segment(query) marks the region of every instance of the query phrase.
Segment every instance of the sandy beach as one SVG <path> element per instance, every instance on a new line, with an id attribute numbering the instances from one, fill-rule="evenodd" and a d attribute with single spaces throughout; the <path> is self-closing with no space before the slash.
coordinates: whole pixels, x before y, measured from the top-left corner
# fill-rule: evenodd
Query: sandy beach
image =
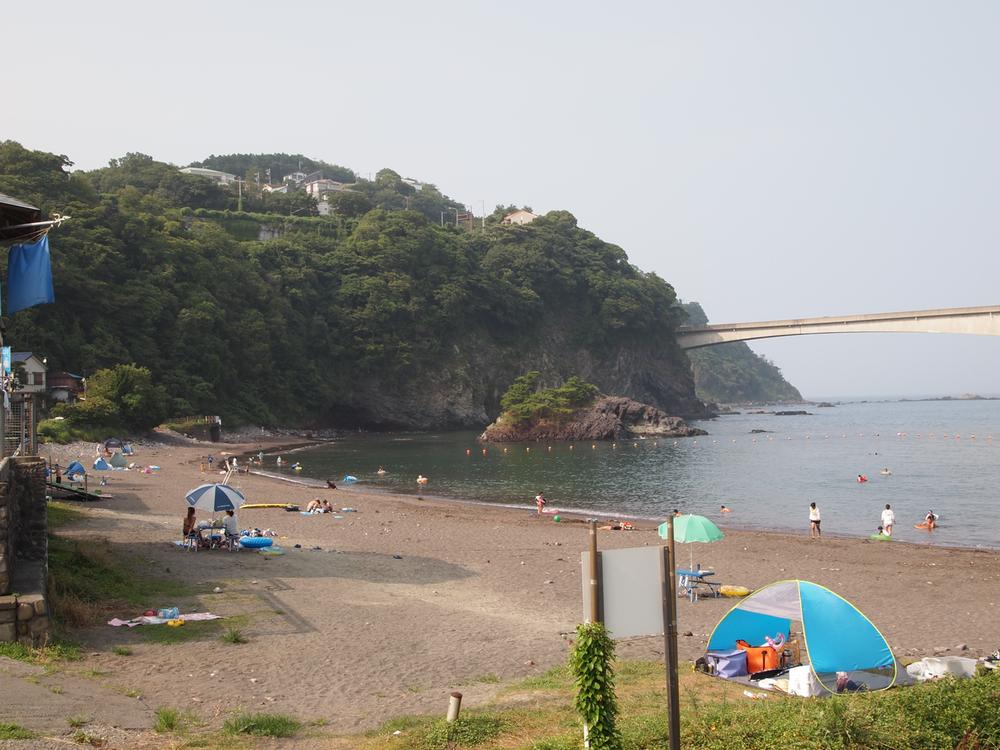
<path id="1" fill-rule="evenodd" d="M 186 606 L 236 619 L 250 642 L 234 648 L 213 637 L 174 645 L 150 643 L 136 630 L 101 625 L 73 633 L 88 653 L 87 668 L 106 674 L 105 683 L 141 693 L 143 704 L 191 710 L 213 725 L 238 707 L 288 713 L 306 720 L 323 718 L 335 732 L 367 730 L 399 714 L 443 712 L 449 690 L 461 689 L 467 706 L 487 701 L 504 681 L 540 673 L 565 660 L 569 635 L 581 618 L 580 552 L 587 546 L 586 524 L 522 511 L 370 493 L 357 489 L 318 490 L 259 476 L 238 475 L 233 482 L 253 502 L 307 502 L 318 495 L 357 511 L 310 517 L 273 508 L 240 512 L 240 527 L 273 528 L 286 555 L 268 558 L 251 551 L 185 551 L 172 543 L 179 538 L 186 490 L 217 477 L 200 473 L 200 458 L 210 451 L 240 454 L 258 446 L 179 444 L 141 447 L 136 461 L 163 467 L 157 474 L 111 473 L 110 500 L 79 506 L 86 518 L 59 531 L 76 538 L 108 538 L 115 552 L 146 573 L 183 581 L 203 592 Z M 1000 647 L 1000 557 L 998 553 L 828 537 L 812 541 L 804 524 L 801 535 L 756 533 L 727 529 L 724 541 L 696 547 L 695 559 L 715 569 L 717 581 L 754 588 L 782 578 L 803 578 L 823 584 L 853 601 L 879 628 L 902 660 L 943 651 L 978 657 Z M 679 599 L 680 656 L 688 661 L 701 655 L 712 627 L 734 602 L 726 599 L 703 599 L 695 603 Z M 654 526 L 629 531 L 601 531 L 601 548 L 658 545 Z M 625 658 L 661 658 L 661 639 L 653 637 L 622 642 L 618 653 Z M 64 464 L 77 457 L 90 467 L 94 447 L 52 447 L 51 458 Z M 112 648 L 125 644 L 134 652 L 127 660 L 113 655 Z M 689 551 L 679 544 L 678 560 L 688 560 Z M 173 601 L 149 601 L 148 607 L 171 606 Z M 737 512 L 719 522 L 739 523 Z M 139 611 L 120 611 L 118 617 L 134 617 Z"/>

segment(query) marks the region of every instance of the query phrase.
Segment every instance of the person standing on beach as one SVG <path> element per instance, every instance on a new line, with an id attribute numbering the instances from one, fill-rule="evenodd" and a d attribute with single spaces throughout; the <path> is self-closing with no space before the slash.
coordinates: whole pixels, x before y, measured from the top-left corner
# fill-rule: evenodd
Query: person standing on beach
<path id="1" fill-rule="evenodd" d="M 821 533 L 820 525 L 821 523 L 821 517 L 820 512 L 815 502 L 811 502 L 809 507 L 810 507 L 809 515 L 811 535 L 812 538 L 821 538 Z"/>
<path id="2" fill-rule="evenodd" d="M 546 504 L 546 500 L 543 492 L 539 492 L 535 499 L 536 503 L 537 510 L 537 514 L 540 515 L 544 512 L 544 508 Z"/>
<path id="3" fill-rule="evenodd" d="M 885 535 L 890 536 L 892 535 L 892 528 L 894 524 L 894 513 L 891 509 L 890 504 L 886 504 L 884 509 L 881 514 L 881 520 Z"/>

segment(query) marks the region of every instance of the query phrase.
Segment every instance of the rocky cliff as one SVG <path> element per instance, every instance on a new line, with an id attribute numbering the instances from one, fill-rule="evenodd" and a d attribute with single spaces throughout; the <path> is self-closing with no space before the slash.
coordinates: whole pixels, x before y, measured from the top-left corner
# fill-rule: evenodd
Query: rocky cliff
<path id="1" fill-rule="evenodd" d="M 661 410 L 625 397 L 603 396 L 590 405 L 565 418 L 557 419 L 542 419 L 519 423 L 511 423 L 502 417 L 488 427 L 480 436 L 480 440 L 491 442 L 509 442 L 533 440 L 587 441 L 592 440 L 618 440 L 640 436 L 659 437 L 686 437 L 708 434 L 703 430 L 691 427 L 678 417 L 668 415 Z"/>
<path id="2" fill-rule="evenodd" d="M 537 335 L 514 342 L 485 330 L 449 345 L 447 356 L 435 367 L 416 370 L 405 380 L 369 378 L 331 416 L 331 422 L 348 427 L 352 422 L 364 427 L 420 429 L 437 428 L 480 428 L 500 415 L 500 398 L 516 377 L 534 369 L 541 373 L 540 386 L 558 385 L 574 374 L 595 385 L 604 393 L 615 393 L 684 418 L 705 418 L 712 415 L 695 395 L 693 377 L 689 365 L 670 332 L 643 340 L 623 339 L 615 345 L 580 346 L 572 322 L 551 318 L 539 324 Z"/>

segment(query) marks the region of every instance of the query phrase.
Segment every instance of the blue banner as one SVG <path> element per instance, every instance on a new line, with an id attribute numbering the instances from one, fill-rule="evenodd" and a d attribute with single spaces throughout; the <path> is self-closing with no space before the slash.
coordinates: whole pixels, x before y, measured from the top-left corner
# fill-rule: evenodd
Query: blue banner
<path id="1" fill-rule="evenodd" d="M 19 311 L 37 305 L 54 302 L 55 298 L 52 278 L 48 235 L 33 243 L 13 245 L 10 249 L 8 259 L 8 315 Z"/>
<path id="2" fill-rule="evenodd" d="M 2 374 L 8 376 L 12 374 L 12 351 L 10 346 L 3 346 L 0 350 L 0 363 L 2 363 Z"/>

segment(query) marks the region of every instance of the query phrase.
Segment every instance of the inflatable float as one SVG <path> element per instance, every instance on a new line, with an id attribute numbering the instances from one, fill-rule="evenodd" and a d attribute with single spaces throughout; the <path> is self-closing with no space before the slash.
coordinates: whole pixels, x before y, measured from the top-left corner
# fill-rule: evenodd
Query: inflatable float
<path id="1" fill-rule="evenodd" d="M 358 482 L 357 477 L 356 477 L 352 475 L 344 475 L 343 479 L 342 480 L 343 483 L 349 483 Z"/>
<path id="2" fill-rule="evenodd" d="M 931 530 L 936 527 L 938 521 L 940 517 L 939 514 L 933 514 L 934 518 L 934 526 L 931 526 L 929 522 L 926 520 L 914 526 L 915 529 L 926 530 Z"/>
<path id="3" fill-rule="evenodd" d="M 239 542 L 242 547 L 249 548 L 260 548 L 271 547 L 273 544 L 273 539 L 266 537 L 241 537 Z"/>
<path id="4" fill-rule="evenodd" d="M 274 508 L 280 508 L 284 509 L 292 507 L 292 504 L 288 503 L 253 503 L 251 504 L 245 504 L 239 507 L 240 510 L 247 509 Z"/>

